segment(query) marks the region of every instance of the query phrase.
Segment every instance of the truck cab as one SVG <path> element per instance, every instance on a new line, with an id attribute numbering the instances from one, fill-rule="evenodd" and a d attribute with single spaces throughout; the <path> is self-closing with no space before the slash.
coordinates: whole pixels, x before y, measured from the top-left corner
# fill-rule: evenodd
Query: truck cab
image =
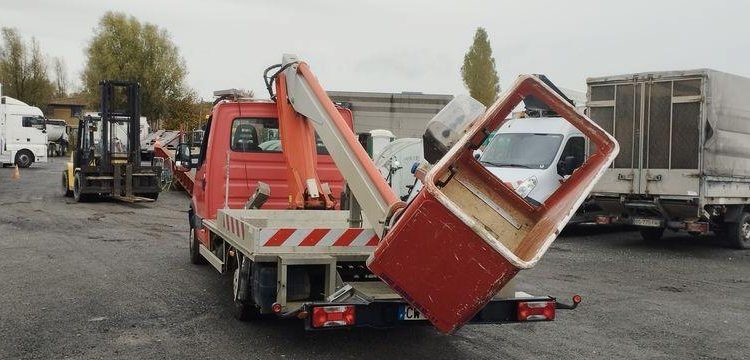
<path id="1" fill-rule="evenodd" d="M 548 118 L 516 118 L 508 121 L 491 137 L 478 159 L 491 173 L 513 187 L 519 195 L 533 203 L 543 203 L 577 167 L 584 163 L 586 142 L 582 132 L 561 117 L 550 117 Z"/>
<path id="2" fill-rule="evenodd" d="M 273 101 L 243 100 L 223 100 L 216 104 L 206 126 L 197 162 L 191 166 L 195 168 L 191 213 L 191 228 L 197 229 L 196 236 L 207 246 L 209 240 L 202 229 L 200 219 L 216 219 L 218 208 L 241 209 L 256 190 L 260 181 L 270 186 L 270 195 L 267 201 L 263 204 L 262 209 L 287 209 L 289 204 L 286 163 L 280 141 L 278 114 L 276 105 Z M 318 140 L 317 153 L 317 170 L 323 183 L 328 183 L 334 196 L 338 197 L 344 190 L 344 180 L 322 142 Z M 352 112 L 340 107 L 339 111 L 351 129 L 352 125 Z"/>
<path id="3" fill-rule="evenodd" d="M 28 168 L 33 162 L 47 162 L 47 145 L 48 139 L 45 127 L 45 119 L 41 110 L 11 97 L 4 96 L 0 98 L 0 162 L 5 165 L 14 163 L 23 168 Z"/>

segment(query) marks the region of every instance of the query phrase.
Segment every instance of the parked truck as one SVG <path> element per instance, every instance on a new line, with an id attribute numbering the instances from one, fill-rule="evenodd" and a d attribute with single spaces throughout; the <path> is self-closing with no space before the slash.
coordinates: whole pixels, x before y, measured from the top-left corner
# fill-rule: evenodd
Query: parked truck
<path id="1" fill-rule="evenodd" d="M 45 119 L 40 109 L 13 98 L 2 95 L 0 85 L 0 164 L 15 164 L 19 167 L 26 168 L 35 162 L 47 162 L 47 136 L 45 128 Z"/>
<path id="2" fill-rule="evenodd" d="M 249 320 L 264 314 L 303 319 L 307 330 L 369 326 L 387 327 L 427 321 L 427 316 L 369 270 L 366 261 L 376 249 L 386 229 L 397 221 L 388 214 L 402 206 L 353 134 L 351 111 L 334 106 L 304 63 L 287 54 L 283 63 L 267 70 L 280 69 L 266 78 L 271 100 L 221 98 L 216 102 L 206 125 L 199 156 L 194 161 L 190 145 L 182 142 L 174 153 L 159 146 L 154 153 L 174 163 L 179 172 L 196 171 L 189 177 L 192 200 L 188 214 L 190 259 L 197 264 L 206 262 L 221 273 L 233 275 L 232 297 L 237 319 Z M 498 294 L 482 301 L 483 306 L 465 320 L 475 323 L 502 323 L 555 319 L 555 309 L 575 307 L 581 297 L 575 296 L 573 305 L 566 305 L 549 296 L 534 296 L 516 291 L 511 284 Z M 339 210 L 342 193 L 351 199 L 349 209 Z M 392 199 L 392 206 L 383 201 L 386 196 Z M 467 293 L 465 300 L 474 301 Z M 568 208 L 558 204 L 555 209 Z"/>
<path id="3" fill-rule="evenodd" d="M 65 120 L 59 119 L 46 119 L 46 128 L 48 140 L 48 147 L 47 152 L 49 157 L 58 156 L 66 156 L 69 144 L 69 135 L 70 127 Z"/>
<path id="4" fill-rule="evenodd" d="M 697 234 L 715 233 L 724 237 L 735 248 L 750 249 L 750 127 L 750 79 L 709 69 L 683 71 L 651 72 L 588 78 L 588 115 L 602 127 L 614 135 L 621 147 L 621 152 L 592 191 L 592 199 L 602 212 L 595 218 L 599 224 L 618 223 L 636 226 L 645 240 L 658 240 L 666 229 Z"/>

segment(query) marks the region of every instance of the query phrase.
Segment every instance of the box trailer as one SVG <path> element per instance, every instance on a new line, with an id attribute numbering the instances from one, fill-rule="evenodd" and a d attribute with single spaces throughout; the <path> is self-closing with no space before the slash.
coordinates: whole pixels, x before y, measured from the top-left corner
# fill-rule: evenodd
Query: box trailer
<path id="1" fill-rule="evenodd" d="M 591 78 L 587 79 L 588 115 L 603 128 L 614 135 L 620 146 L 620 153 L 593 190 L 592 198 L 604 212 L 596 217 L 597 223 L 622 223 L 637 226 L 646 240 L 661 238 L 665 229 L 701 234 L 711 232 L 725 236 L 732 245 L 739 248 L 750 248 L 750 152 L 750 79 L 710 69 L 684 71 L 651 72 Z"/>

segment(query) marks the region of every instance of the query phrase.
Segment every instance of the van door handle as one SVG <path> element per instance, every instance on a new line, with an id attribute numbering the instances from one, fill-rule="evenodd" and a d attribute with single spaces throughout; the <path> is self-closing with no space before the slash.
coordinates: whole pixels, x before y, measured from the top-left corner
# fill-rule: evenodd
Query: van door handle
<path id="1" fill-rule="evenodd" d="M 655 182 L 662 181 L 662 175 L 660 174 L 656 175 L 647 175 L 646 178 L 647 181 Z"/>
<path id="2" fill-rule="evenodd" d="M 618 176 L 618 180 L 623 181 L 632 181 L 634 177 L 633 174 L 625 174 L 619 173 Z"/>
<path id="3" fill-rule="evenodd" d="M 201 188 L 204 192 L 205 191 L 206 181 L 205 177 L 205 173 L 204 173 L 201 179 Z"/>

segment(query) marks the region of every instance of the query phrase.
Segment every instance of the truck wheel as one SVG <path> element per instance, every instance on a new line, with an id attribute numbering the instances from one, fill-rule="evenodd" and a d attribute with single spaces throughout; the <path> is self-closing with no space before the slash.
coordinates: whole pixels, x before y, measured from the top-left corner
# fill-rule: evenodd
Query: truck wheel
<path id="1" fill-rule="evenodd" d="M 234 314 L 235 318 L 241 321 L 249 321 L 258 319 L 261 316 L 259 308 L 249 301 L 239 301 L 240 281 L 249 281 L 249 279 L 240 279 L 240 265 L 237 265 L 233 274 L 233 294 Z M 250 287 L 246 287 L 247 291 L 251 291 Z M 235 256 L 238 260 L 239 263 L 239 256 Z"/>
<path id="2" fill-rule="evenodd" d="M 649 242 L 657 241 L 661 239 L 663 235 L 665 229 L 663 228 L 649 228 L 645 229 L 641 229 L 640 232 L 642 239 Z"/>
<path id="3" fill-rule="evenodd" d="M 192 264 L 199 265 L 205 264 L 205 260 L 199 251 L 199 241 L 195 235 L 195 229 L 191 227 L 189 234 L 189 248 L 190 260 Z"/>
<path id="4" fill-rule="evenodd" d="M 750 213 L 746 212 L 743 212 L 736 223 L 731 223 L 727 224 L 727 228 L 726 239 L 733 248 L 740 249 L 750 249 Z"/>
<path id="5" fill-rule="evenodd" d="M 26 168 L 30 167 L 34 160 L 34 157 L 32 153 L 28 150 L 24 150 L 17 151 L 15 158 L 15 164 L 19 166 L 18 167 L 22 168 Z"/>
<path id="6" fill-rule="evenodd" d="M 70 190 L 68 184 L 69 184 L 68 173 L 67 171 L 63 171 L 62 174 L 61 192 L 64 197 L 70 197 L 73 195 L 73 191 Z"/>

